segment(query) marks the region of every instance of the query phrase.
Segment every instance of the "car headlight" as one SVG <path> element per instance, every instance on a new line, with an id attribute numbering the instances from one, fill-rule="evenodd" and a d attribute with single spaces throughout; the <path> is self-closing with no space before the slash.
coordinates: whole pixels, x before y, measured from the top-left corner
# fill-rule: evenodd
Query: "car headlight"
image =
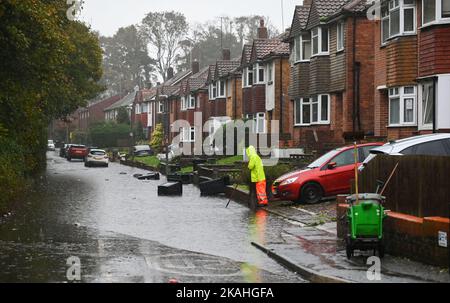
<path id="1" fill-rule="evenodd" d="M 298 179 L 298 177 L 292 177 L 294 178 L 290 178 L 282 182 L 280 185 L 288 185 L 293 183 L 297 181 Z"/>

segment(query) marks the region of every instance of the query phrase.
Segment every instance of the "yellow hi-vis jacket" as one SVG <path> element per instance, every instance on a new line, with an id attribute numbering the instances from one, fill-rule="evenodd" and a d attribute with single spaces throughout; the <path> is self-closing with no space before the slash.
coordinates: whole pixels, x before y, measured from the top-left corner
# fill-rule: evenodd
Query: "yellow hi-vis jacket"
<path id="1" fill-rule="evenodd" d="M 249 161 L 248 167 L 251 172 L 251 181 L 255 183 L 259 182 L 267 180 L 266 179 L 264 169 L 261 158 L 258 155 L 256 151 L 255 147 L 251 146 L 250 145 L 246 151 Z"/>

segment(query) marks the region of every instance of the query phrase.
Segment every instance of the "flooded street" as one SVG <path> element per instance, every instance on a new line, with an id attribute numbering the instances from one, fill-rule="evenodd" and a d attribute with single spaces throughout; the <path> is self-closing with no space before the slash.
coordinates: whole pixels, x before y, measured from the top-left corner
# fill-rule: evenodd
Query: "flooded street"
<path id="1" fill-rule="evenodd" d="M 0 282 L 66 282 L 67 260 L 71 257 L 79 258 L 81 265 L 81 282 L 168 282 L 171 278 L 181 282 L 305 282 L 295 274 L 285 269 L 250 244 L 255 240 L 261 243 L 282 241 L 280 235 L 284 225 L 288 223 L 263 211 L 255 213 L 233 202 L 226 210 L 227 199 L 223 198 L 202 198 L 198 189 L 191 185 L 184 186 L 184 197 L 167 198 L 157 197 L 157 186 L 165 181 L 138 181 L 132 174 L 143 173 L 139 169 L 113 164 L 108 168 L 85 168 L 82 162 L 69 162 L 50 151 L 48 158 L 48 169 L 37 192 L 31 193 L 28 200 L 12 217 L 0 225 Z"/>

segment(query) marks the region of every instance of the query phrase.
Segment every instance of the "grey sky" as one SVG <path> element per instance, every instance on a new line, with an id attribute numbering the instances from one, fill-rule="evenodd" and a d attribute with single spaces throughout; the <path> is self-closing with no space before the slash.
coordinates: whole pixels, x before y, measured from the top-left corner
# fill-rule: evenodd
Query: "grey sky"
<path id="1" fill-rule="evenodd" d="M 153 11 L 158 11 L 175 10 L 184 13 L 190 23 L 203 22 L 213 19 L 220 16 L 228 16 L 232 17 L 246 15 L 261 15 L 269 17 L 272 23 L 281 31 L 282 27 L 281 0 L 227 0 L 223 1 L 203 0 L 159 0 L 155 1 L 145 0 L 85 0 L 85 4 L 81 19 L 91 24 L 94 30 L 98 30 L 103 35 L 111 36 L 121 27 L 139 23 L 148 12 Z M 284 0 L 284 11 L 285 27 L 289 27 L 293 16 L 295 5 L 301 4 L 302 0 Z"/>

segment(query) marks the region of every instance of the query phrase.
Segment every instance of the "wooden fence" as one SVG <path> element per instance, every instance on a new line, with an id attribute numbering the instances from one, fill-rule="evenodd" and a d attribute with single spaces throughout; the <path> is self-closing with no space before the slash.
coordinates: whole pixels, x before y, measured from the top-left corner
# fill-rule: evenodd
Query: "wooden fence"
<path id="1" fill-rule="evenodd" d="M 449 217 L 450 191 L 450 157 L 418 156 L 389 156 L 379 155 L 369 163 L 360 176 L 360 192 L 375 192 L 377 185 L 377 180 L 386 181 L 398 162 L 399 166 L 384 194 L 387 198 L 386 207 L 389 210 L 419 217 L 433 217 L 437 216 L 444 217 Z"/>

